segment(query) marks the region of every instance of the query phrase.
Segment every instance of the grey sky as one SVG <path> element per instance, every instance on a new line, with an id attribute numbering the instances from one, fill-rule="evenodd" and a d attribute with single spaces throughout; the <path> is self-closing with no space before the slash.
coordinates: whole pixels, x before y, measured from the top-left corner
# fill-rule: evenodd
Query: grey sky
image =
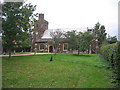
<path id="1" fill-rule="evenodd" d="M 45 17 L 44 15 L 45 19 L 49 22 L 49 29 L 64 28 L 77 28 L 86 27 L 93 28 L 96 23 L 99 22 L 101 23 L 99 24 L 105 25 L 107 33 L 111 35 L 111 36 L 118 35 L 118 1 L 120 0 L 28 0 L 25 2 L 30 3 L 30 1 L 33 5 L 37 5 L 37 8 L 35 13 L 44 13 Z"/>

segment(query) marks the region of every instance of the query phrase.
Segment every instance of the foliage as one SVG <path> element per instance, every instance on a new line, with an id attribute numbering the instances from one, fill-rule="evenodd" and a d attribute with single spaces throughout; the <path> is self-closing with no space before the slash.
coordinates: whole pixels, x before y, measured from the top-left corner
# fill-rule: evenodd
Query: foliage
<path id="1" fill-rule="evenodd" d="M 90 47 L 91 43 L 92 45 L 92 40 L 94 39 L 94 35 L 92 33 L 88 32 L 83 33 L 79 32 L 78 36 L 77 34 L 77 38 L 78 42 L 77 40 L 78 46 L 78 52 L 81 51 L 83 52 L 87 50 L 88 49 L 89 51 Z"/>
<path id="2" fill-rule="evenodd" d="M 51 38 L 52 36 L 52 40 L 55 50 L 56 48 L 56 52 L 54 53 L 58 52 L 58 50 L 60 42 L 62 42 L 63 37 L 63 33 L 59 30 L 58 30 L 54 32 L 50 32 Z"/>
<path id="3" fill-rule="evenodd" d="M 109 62 L 116 71 L 117 75 L 118 75 L 117 78 L 117 79 L 119 83 L 119 87 L 120 85 L 120 42 L 118 42 L 116 43 L 104 46 L 102 46 L 100 50 L 100 54 Z"/>
<path id="4" fill-rule="evenodd" d="M 76 51 L 77 43 L 77 38 L 76 33 L 78 33 L 74 30 L 70 31 L 69 31 L 64 34 L 66 41 L 69 45 L 68 49 L 69 47 L 69 51 L 70 49 L 74 50 L 75 49 Z"/>
<path id="5" fill-rule="evenodd" d="M 106 29 L 105 31 L 105 26 L 100 24 L 99 21 L 96 25 L 95 23 L 95 26 L 93 30 L 94 36 L 95 34 L 97 41 L 98 39 L 98 43 L 99 49 L 104 41 L 105 41 L 107 33 L 105 33 Z"/>
<path id="6" fill-rule="evenodd" d="M 88 32 L 83 32 L 85 33 L 80 32 L 76 32 L 75 30 L 71 31 L 68 31 L 65 35 L 67 44 L 68 42 L 69 44 L 69 49 L 75 50 L 73 49 L 77 50 L 76 49 L 78 50 L 78 54 L 79 56 L 79 52 L 82 51 L 83 52 L 90 48 L 91 43 L 94 37 L 94 35 L 92 33 Z"/>
<path id="7" fill-rule="evenodd" d="M 108 44 L 112 44 L 117 42 L 117 40 L 107 40 Z"/>
<path id="8" fill-rule="evenodd" d="M 25 47 L 26 42 L 24 41 L 28 41 L 28 40 L 31 36 L 31 34 L 33 30 L 32 28 L 34 24 L 35 20 L 34 16 L 38 15 L 37 14 L 33 14 L 34 10 L 35 12 L 36 6 L 34 6 L 30 4 L 24 4 L 24 2 L 7 2 L 5 3 L 4 3 L 2 12 L 3 10 L 2 14 L 3 20 L 2 18 L 3 22 L 3 31 L 2 36 L 3 42 L 3 46 L 5 46 L 9 52 L 10 53 L 11 53 L 11 49 L 15 46 L 17 45 L 18 46 L 22 46 L 24 45 Z"/>
<path id="9" fill-rule="evenodd" d="M 49 62 L 51 55 L 41 55 L 21 56 L 17 56 L 13 57 L 9 60 L 8 58 L 4 57 L 3 56 L 3 60 L 2 65 L 3 65 L 2 70 L 3 70 L 2 77 L 3 82 L 2 87 L 5 88 L 114 88 L 114 83 L 111 83 L 112 81 L 113 70 L 111 69 L 107 69 L 108 65 L 107 61 L 106 61 L 98 55 L 94 54 L 91 55 L 87 54 L 80 54 L 79 56 L 75 54 L 56 54 L 58 55 L 53 55 L 53 61 L 51 64 L 50 61 Z"/>
<path id="10" fill-rule="evenodd" d="M 19 52 L 27 52 L 25 51 L 30 52 L 31 50 L 31 46 L 23 47 L 16 47 L 18 46 L 14 47 L 11 49 L 11 53 L 14 52 L 14 53 Z M 5 51 L 7 51 L 7 48 L 3 46 L 3 52 L 4 54 L 8 54 L 9 53 Z"/>
<path id="11" fill-rule="evenodd" d="M 108 44 L 112 44 L 117 42 L 117 37 L 115 36 L 111 37 L 109 36 L 106 40 L 106 41 Z"/>

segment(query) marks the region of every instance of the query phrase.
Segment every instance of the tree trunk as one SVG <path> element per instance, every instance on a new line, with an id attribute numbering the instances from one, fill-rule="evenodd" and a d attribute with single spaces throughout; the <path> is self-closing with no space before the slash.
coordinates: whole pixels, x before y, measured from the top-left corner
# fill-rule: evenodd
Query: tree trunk
<path id="1" fill-rule="evenodd" d="M 79 55 L 79 49 L 78 51 L 78 57 Z"/>
<path id="2" fill-rule="evenodd" d="M 73 52 L 74 54 L 74 50 L 73 48 Z"/>
<path id="3" fill-rule="evenodd" d="M 57 49 L 55 49 L 55 54 L 53 55 L 56 55 L 57 51 Z"/>
<path id="4" fill-rule="evenodd" d="M 89 53 L 89 48 L 88 50 L 88 55 Z"/>
<path id="5" fill-rule="evenodd" d="M 8 57 L 10 60 L 11 56 L 11 50 L 9 50 L 9 57 Z"/>
<path id="6" fill-rule="evenodd" d="M 15 49 L 14 51 L 14 55 L 16 53 Z"/>

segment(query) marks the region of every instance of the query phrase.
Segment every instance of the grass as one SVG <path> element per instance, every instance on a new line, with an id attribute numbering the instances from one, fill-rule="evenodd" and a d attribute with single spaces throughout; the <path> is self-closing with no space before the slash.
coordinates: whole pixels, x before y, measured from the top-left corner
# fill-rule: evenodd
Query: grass
<path id="1" fill-rule="evenodd" d="M 11 52 L 11 55 L 22 54 L 26 54 L 35 53 L 33 52 L 17 52 L 15 53 Z M 4 55 L 8 55 L 8 53 L 6 54 L 2 54 Z"/>
<path id="2" fill-rule="evenodd" d="M 14 54 L 29 54 L 34 52 L 17 52 Z"/>
<path id="3" fill-rule="evenodd" d="M 58 55 L 53 55 L 53 60 L 51 63 L 50 60 L 51 55 L 41 55 L 21 56 L 17 56 L 13 57 L 9 60 L 8 58 L 4 57 L 3 56 L 2 65 L 3 73 L 2 78 L 3 84 L 2 82 L 3 88 L 62 88 L 60 87 L 65 88 L 113 88 L 115 84 L 111 83 L 112 79 L 113 71 L 112 69 L 107 69 L 107 67 L 109 67 L 108 63 L 102 58 L 98 55 L 94 55 L 82 54 L 78 56 L 79 55 L 73 54 L 56 54 Z"/>

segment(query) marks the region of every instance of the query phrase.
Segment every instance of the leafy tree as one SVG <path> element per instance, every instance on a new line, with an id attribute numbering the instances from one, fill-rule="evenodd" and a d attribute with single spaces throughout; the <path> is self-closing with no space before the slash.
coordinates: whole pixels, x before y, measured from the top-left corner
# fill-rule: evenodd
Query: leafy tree
<path id="1" fill-rule="evenodd" d="M 97 41 L 98 39 L 98 46 L 100 47 L 105 40 L 106 38 L 107 33 L 105 33 L 106 29 L 105 31 L 105 26 L 104 25 L 100 25 L 99 21 L 96 25 L 95 23 L 95 26 L 93 30 L 94 36 L 95 34 Z"/>
<path id="2" fill-rule="evenodd" d="M 83 33 L 81 32 L 79 32 L 77 36 L 77 44 L 78 56 L 80 51 L 85 51 L 84 47 L 85 43 L 83 38 L 82 37 Z"/>
<path id="3" fill-rule="evenodd" d="M 109 36 L 106 40 L 106 41 L 108 44 L 112 44 L 117 42 L 117 37 L 115 36 L 111 37 Z"/>
<path id="4" fill-rule="evenodd" d="M 59 30 L 58 30 L 54 32 L 50 32 L 50 36 L 52 37 L 52 41 L 55 49 L 56 50 L 55 53 L 55 55 L 57 51 L 58 53 L 60 41 L 61 43 L 63 39 L 63 33 Z"/>
<path id="5" fill-rule="evenodd" d="M 34 6 L 30 4 L 24 4 L 24 2 L 7 2 L 3 4 L 2 13 L 3 27 L 2 37 L 3 41 L 3 46 L 5 46 L 6 47 L 8 52 L 9 52 L 9 59 L 11 56 L 11 50 L 14 46 L 18 45 L 16 46 L 20 46 L 24 43 L 22 42 L 25 41 L 29 38 L 30 38 L 30 36 L 33 30 L 32 27 L 34 26 L 34 22 L 36 21 L 34 17 L 35 16 L 37 16 L 37 14 L 33 14 L 34 10 L 35 12 L 36 6 Z"/>
<path id="6" fill-rule="evenodd" d="M 89 32 L 84 32 L 86 33 L 79 32 L 77 36 L 77 40 L 78 48 L 77 46 L 78 52 L 78 56 L 79 54 L 79 52 L 82 51 L 83 52 L 87 50 L 89 51 L 90 47 L 91 43 L 92 45 L 92 40 L 94 39 L 94 35 Z"/>
<path id="7" fill-rule="evenodd" d="M 72 31 L 68 31 L 65 35 L 66 40 L 69 45 L 69 49 L 76 50 L 78 50 L 78 56 L 80 51 L 83 52 L 90 48 L 91 43 L 93 38 L 94 38 L 94 35 L 89 32 L 81 33 L 83 32 L 77 32 L 74 30 Z"/>
<path id="8" fill-rule="evenodd" d="M 69 49 L 76 50 L 77 44 L 78 44 L 77 41 L 77 34 L 76 36 L 77 32 L 74 30 L 70 31 L 69 31 L 64 34 L 65 38 L 66 38 L 66 42 L 69 44 L 69 48 L 68 46 L 69 50 L 71 50 Z"/>

